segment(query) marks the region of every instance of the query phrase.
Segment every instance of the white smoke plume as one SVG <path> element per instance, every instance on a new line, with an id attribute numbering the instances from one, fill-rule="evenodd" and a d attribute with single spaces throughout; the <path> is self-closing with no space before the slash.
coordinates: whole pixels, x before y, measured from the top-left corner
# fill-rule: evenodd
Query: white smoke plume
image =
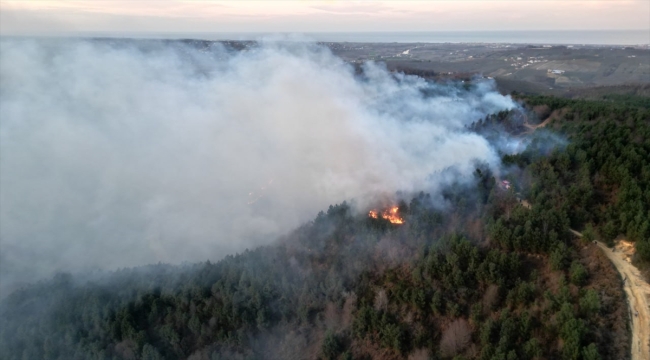
<path id="1" fill-rule="evenodd" d="M 330 204 L 353 198 L 361 202 L 379 194 L 416 190 L 435 191 L 449 167 L 457 174 L 471 174 L 477 161 L 498 165 L 498 156 L 485 139 L 464 129 L 466 125 L 494 112 L 515 107 L 514 101 L 495 92 L 491 82 L 472 84 L 470 91 L 455 85 L 434 85 L 416 77 L 390 74 L 380 65 L 366 64 L 362 76 L 324 47 L 309 43 L 266 42 L 242 51 L 228 51 L 217 44 L 203 49 L 167 42 L 3 39 L 0 46 L 0 264 L 2 288 L 50 275 L 53 271 L 76 271 L 93 268 L 112 268 L 152 263 L 212 260 L 265 243 L 305 221 Z"/>

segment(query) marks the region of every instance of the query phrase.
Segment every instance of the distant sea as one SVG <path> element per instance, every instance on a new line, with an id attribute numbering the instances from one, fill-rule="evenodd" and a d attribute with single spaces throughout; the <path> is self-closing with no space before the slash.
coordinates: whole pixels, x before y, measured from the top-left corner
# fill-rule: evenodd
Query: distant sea
<path id="1" fill-rule="evenodd" d="M 617 45 L 645 45 L 650 44 L 650 29 L 644 30 L 587 30 L 545 31 L 451 31 L 429 32 L 339 32 L 317 33 L 302 33 L 301 36 L 325 42 L 336 42 L 411 43 L 421 42 L 432 43 L 509 43 L 532 44 Z M 255 40 L 265 36 L 282 35 L 296 35 L 294 34 L 232 33 L 186 33 L 184 34 L 151 34 L 145 37 L 196 38 L 210 40 Z"/>
<path id="2" fill-rule="evenodd" d="M 637 30 L 595 31 L 591 30 L 585 31 L 467 31 L 441 32 L 386 32 L 364 33 L 320 33 L 308 34 L 320 41 L 349 42 L 396 42 L 463 43 L 518 43 L 541 44 L 583 44 L 606 45 L 633 45 L 650 44 L 650 29 L 646 30 Z"/>
<path id="3" fill-rule="evenodd" d="M 549 31 L 545 30 L 525 31 L 434 31 L 412 32 L 339 32 L 273 33 L 248 32 L 180 33 L 106 33 L 102 32 L 57 34 L 66 37 L 100 37 L 123 38 L 193 39 L 214 40 L 259 40 L 260 38 L 284 36 L 297 39 L 312 39 L 324 42 L 420 43 L 493 43 L 530 44 L 615 45 L 650 45 L 650 29 L 643 30 L 557 30 Z"/>

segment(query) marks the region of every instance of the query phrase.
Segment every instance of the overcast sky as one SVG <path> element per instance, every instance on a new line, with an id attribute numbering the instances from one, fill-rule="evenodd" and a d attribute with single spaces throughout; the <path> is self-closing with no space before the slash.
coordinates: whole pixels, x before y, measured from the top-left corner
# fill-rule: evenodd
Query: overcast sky
<path id="1" fill-rule="evenodd" d="M 42 0 L 0 1 L 0 30 L 2 35 L 34 35 L 81 34 L 91 32 L 126 34 L 228 32 L 336 32 L 415 31 L 492 30 L 579 30 L 650 29 L 650 0 L 572 1 L 539 1 L 521 0 L 501 1 L 479 0 L 431 1 L 309 1 L 304 0 L 280 1 L 143 0 L 139 1 L 107 0 L 68 1 Z"/>

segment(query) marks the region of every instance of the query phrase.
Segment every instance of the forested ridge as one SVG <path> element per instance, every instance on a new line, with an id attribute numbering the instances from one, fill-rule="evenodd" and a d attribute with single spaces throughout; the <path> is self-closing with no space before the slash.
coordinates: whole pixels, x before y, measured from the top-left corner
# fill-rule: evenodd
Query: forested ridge
<path id="1" fill-rule="evenodd" d="M 345 202 L 331 207 L 275 244 L 228 257 L 218 262 L 179 266 L 153 265 L 85 277 L 62 274 L 12 293 L 0 304 L 0 358 L 5 359 L 355 359 L 625 359 L 630 349 L 626 306 L 619 277 L 609 262 L 588 240 L 598 238 L 611 243 L 620 234 L 637 243 L 637 264 L 643 268 L 650 259 L 650 112 L 646 102 L 619 97 L 593 101 L 534 96 L 519 96 L 529 111 L 529 122 L 549 120 L 547 127 L 526 135 L 521 114 L 512 111 L 495 114 L 474 124 L 470 130 L 485 133 L 505 131 L 531 141 L 526 150 L 516 155 L 503 154 L 504 170 L 498 175 L 479 165 L 472 183 L 448 186 L 441 198 L 424 193 L 397 196 L 399 213 L 406 224 L 397 226 L 382 218 L 374 219 Z M 567 229 L 584 230 L 586 241 L 573 238 Z M 499 185 L 505 178 L 513 184 L 509 189 Z"/>
<path id="2" fill-rule="evenodd" d="M 534 156 L 529 152 L 507 159 L 520 165 L 531 164 L 536 181 L 529 193 L 533 203 L 554 197 L 561 204 L 567 207 L 570 225 L 576 228 L 586 228 L 590 237 L 597 235 L 603 240 L 611 243 L 617 236 L 622 235 L 628 240 L 635 241 L 638 253 L 637 264 L 645 268 L 650 258 L 650 105 L 647 100 L 637 96 L 605 96 L 603 101 L 571 100 L 548 97 L 526 97 L 526 103 L 530 106 L 546 106 L 558 119 L 552 122 L 551 126 L 557 133 L 565 135 L 570 141 L 565 150 L 533 164 L 528 159 Z M 566 198 L 564 204 L 559 198 Z"/>

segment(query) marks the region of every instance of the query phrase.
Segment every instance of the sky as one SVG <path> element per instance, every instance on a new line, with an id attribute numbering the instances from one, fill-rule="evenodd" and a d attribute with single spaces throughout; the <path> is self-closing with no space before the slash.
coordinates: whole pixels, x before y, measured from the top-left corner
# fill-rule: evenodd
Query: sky
<path id="1" fill-rule="evenodd" d="M 311 1 L 305 0 L 283 1 L 139 0 L 90 0 L 82 1 L 38 0 L 0 1 L 0 34 L 5 36 L 22 35 L 74 35 L 94 33 L 141 35 L 156 34 L 209 33 L 278 33 L 410 31 L 561 30 L 650 30 L 650 0 L 531 1 L 527 0 L 495 1 L 488 0 L 422 1 Z"/>

